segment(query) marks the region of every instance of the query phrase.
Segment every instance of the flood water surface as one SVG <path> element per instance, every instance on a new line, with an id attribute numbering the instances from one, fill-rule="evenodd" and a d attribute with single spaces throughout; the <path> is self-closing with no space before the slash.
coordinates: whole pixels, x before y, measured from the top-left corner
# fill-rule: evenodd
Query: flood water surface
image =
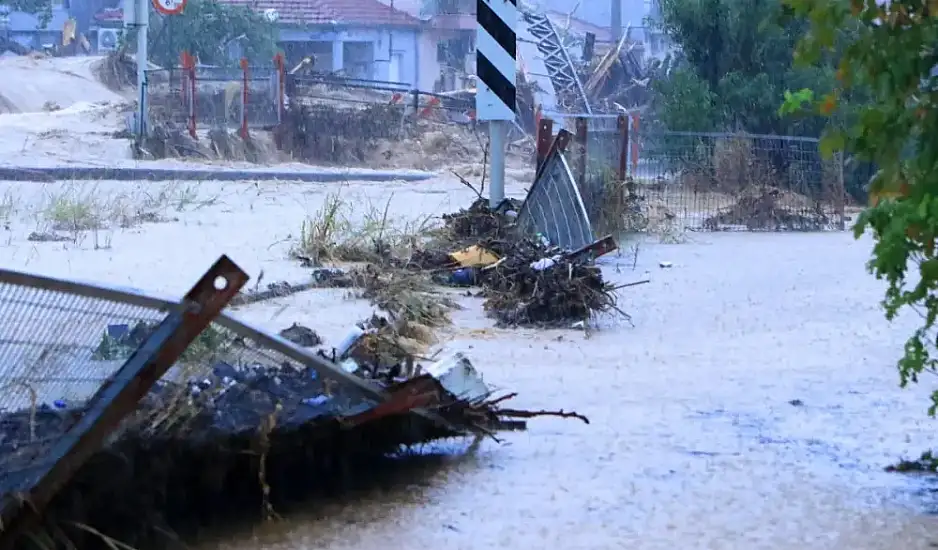
<path id="1" fill-rule="evenodd" d="M 934 423 L 926 418 L 928 387 L 899 390 L 894 364 L 916 319 L 887 323 L 878 307 L 883 287 L 863 270 L 872 243 L 842 234 L 700 235 L 681 245 L 641 244 L 635 269 L 631 255 L 603 260 L 608 277 L 625 282 L 651 271 L 652 284 L 623 290 L 621 306 L 633 316 L 633 323 L 611 322 L 589 338 L 577 331 L 491 330 L 477 304 L 458 314 L 448 347 L 465 351 L 491 383 L 521 393 L 513 406 L 534 409 L 574 409 L 590 417 L 590 423 L 548 418 L 531 421 L 529 432 L 505 434 L 503 443 L 485 442 L 476 451 L 448 458 L 446 465 L 412 476 L 394 489 L 361 493 L 260 529 L 252 536 L 227 537 L 206 547 L 333 550 L 545 548 L 582 549 L 658 548 L 781 549 L 919 549 L 938 543 L 938 520 L 926 512 L 933 503 L 925 480 L 883 473 L 883 467 L 903 455 L 916 455 L 933 443 Z M 447 442 L 442 450 L 464 451 L 468 443 Z M 670 270 L 657 267 L 660 261 L 674 262 Z"/>

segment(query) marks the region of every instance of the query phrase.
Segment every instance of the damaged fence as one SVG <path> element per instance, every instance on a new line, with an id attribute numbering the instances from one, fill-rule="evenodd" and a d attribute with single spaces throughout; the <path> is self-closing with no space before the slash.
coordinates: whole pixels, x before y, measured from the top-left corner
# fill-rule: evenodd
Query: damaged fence
<path id="1" fill-rule="evenodd" d="M 285 73 L 278 57 L 268 66 L 252 66 L 243 58 L 237 67 L 215 67 L 197 66 L 193 57 L 183 52 L 179 68 L 148 70 L 147 98 L 150 120 L 158 124 L 169 122 L 187 129 L 192 138 L 197 139 L 199 128 L 233 130 L 246 139 L 252 129 L 271 128 L 279 123 L 285 98 Z"/>
<path id="2" fill-rule="evenodd" d="M 422 366 L 372 354 L 390 327 L 376 318 L 352 340 L 327 353 L 311 351 L 322 342 L 313 333 L 269 335 L 220 312 L 248 278 L 224 257 L 180 303 L 125 291 L 0 270 L 0 305 L 5 321 L 0 328 L 0 495 L 3 500 L 0 544 L 47 537 L 66 547 L 87 548 L 101 546 L 101 533 L 133 547 L 148 547 L 172 534 L 187 534 L 244 514 L 271 515 L 274 505 L 341 487 L 353 471 L 364 471 L 404 446 L 452 436 L 522 429 L 528 413 L 496 408 L 500 401 L 464 355 L 456 353 Z"/>
<path id="3" fill-rule="evenodd" d="M 246 282 L 247 276 L 224 256 L 206 273 L 181 302 L 156 303 L 136 295 L 0 269 L 0 304 L 4 321 L 0 328 L 0 529 L 0 539 L 7 543 L 34 522 L 59 491 L 99 448 L 150 389 Z M 112 353 L 111 341 L 121 354 Z"/>
<path id="4" fill-rule="evenodd" d="M 543 161 L 556 131 L 554 124 L 562 124 L 571 134 L 567 157 L 571 172 L 593 224 L 605 233 L 602 222 L 610 208 L 618 214 L 624 209 L 628 211 L 628 230 L 675 228 L 693 230 L 814 231 L 843 229 L 845 202 L 842 155 L 825 160 L 820 153 L 818 139 L 788 136 L 650 131 L 641 128 L 638 113 L 627 115 L 564 115 L 556 120 L 545 118 L 539 122 L 538 157 Z"/>

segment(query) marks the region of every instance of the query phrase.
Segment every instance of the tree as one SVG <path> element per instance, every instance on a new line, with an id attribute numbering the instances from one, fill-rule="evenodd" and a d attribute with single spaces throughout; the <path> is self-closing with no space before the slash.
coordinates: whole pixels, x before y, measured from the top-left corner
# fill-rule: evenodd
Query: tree
<path id="1" fill-rule="evenodd" d="M 850 125 L 829 125 L 822 142 L 824 152 L 843 150 L 879 167 L 869 183 L 872 206 L 859 217 L 854 228 L 857 238 L 866 232 L 873 233 L 874 247 L 868 267 L 872 274 L 888 283 L 883 304 L 887 318 L 892 319 L 904 308 L 921 312 L 922 322 L 908 340 L 898 366 L 902 386 L 917 381 L 922 373 L 938 374 L 935 322 L 938 317 L 938 258 L 935 253 L 935 240 L 938 233 L 938 113 L 938 2 L 934 0 L 785 0 L 794 13 L 811 21 L 796 51 L 796 59 L 804 66 L 816 65 L 833 51 L 841 50 L 834 85 L 814 90 L 810 110 L 833 120 L 844 110 L 844 98 L 858 89 L 868 94 L 867 101 L 853 108 L 857 111 Z M 844 28 L 856 28 L 856 33 L 844 44 L 839 44 Z M 938 390 L 933 394 L 929 414 L 934 416 L 938 405 Z M 792 111 L 799 107 L 788 101 L 782 111 Z"/>
<path id="2" fill-rule="evenodd" d="M 834 79 L 834 68 L 824 65 L 801 67 L 794 66 L 792 56 L 797 39 L 806 27 L 805 21 L 794 18 L 784 18 L 781 0 L 660 0 L 661 27 L 682 53 L 686 61 L 667 79 L 657 83 L 656 115 L 669 129 L 692 131 L 744 130 L 752 133 L 775 134 L 819 135 L 824 123 L 818 116 L 794 119 L 779 115 L 777 104 L 785 91 L 825 85 Z"/>
<path id="3" fill-rule="evenodd" d="M 270 61 L 276 52 L 278 31 L 276 23 L 244 6 L 224 4 L 211 0 L 189 0 L 182 15 L 163 16 L 153 10 L 150 17 L 148 55 L 151 61 L 161 66 L 172 66 L 178 63 L 180 53 L 184 50 L 197 57 L 204 65 L 229 65 L 236 62 L 228 53 L 229 46 L 236 42 L 240 44 L 243 56 L 253 61 Z"/>
<path id="4" fill-rule="evenodd" d="M 0 0 L 0 5 L 5 6 L 11 11 L 18 11 L 28 13 L 36 16 L 43 27 L 51 20 L 52 14 L 52 0 Z"/>

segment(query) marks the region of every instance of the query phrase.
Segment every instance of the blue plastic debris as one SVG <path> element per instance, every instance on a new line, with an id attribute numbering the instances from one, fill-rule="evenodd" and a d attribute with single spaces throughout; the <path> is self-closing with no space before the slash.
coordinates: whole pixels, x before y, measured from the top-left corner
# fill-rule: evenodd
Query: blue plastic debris
<path id="1" fill-rule="evenodd" d="M 331 398 L 325 395 L 322 394 L 309 398 L 303 400 L 302 403 L 306 405 L 315 407 L 320 406 L 328 402 Z"/>
<path id="2" fill-rule="evenodd" d="M 228 378 L 238 379 L 238 370 L 233 366 L 227 363 L 223 362 L 217 362 L 213 368 L 213 374 L 220 378 L 230 377 Z"/>
<path id="3" fill-rule="evenodd" d="M 119 340 L 124 337 L 130 332 L 130 328 L 128 324 L 111 324 L 107 326 L 107 334 L 110 338 Z"/>
<path id="4" fill-rule="evenodd" d="M 453 272 L 450 278 L 450 284 L 457 286 L 473 286 L 476 282 L 476 270 L 473 268 L 462 268 Z"/>
<path id="5" fill-rule="evenodd" d="M 55 400 L 53 403 L 54 407 L 60 409 L 64 409 L 68 406 L 66 401 L 62 400 Z"/>

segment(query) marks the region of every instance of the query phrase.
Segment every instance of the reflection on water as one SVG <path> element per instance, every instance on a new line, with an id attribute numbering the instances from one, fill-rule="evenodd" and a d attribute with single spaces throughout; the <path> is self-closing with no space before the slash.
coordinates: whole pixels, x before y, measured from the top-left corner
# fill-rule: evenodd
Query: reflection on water
<path id="1" fill-rule="evenodd" d="M 566 550 L 639 548 L 798 549 L 925 549 L 938 541 L 938 518 L 925 512 L 936 502 L 924 480 L 883 473 L 882 468 L 902 455 L 916 454 L 933 443 L 934 424 L 925 417 L 927 388 L 897 389 L 894 362 L 911 325 L 905 319 L 888 326 L 877 307 L 882 288 L 862 271 L 870 243 L 856 243 L 847 235 L 746 235 L 706 235 L 706 242 L 642 248 L 637 271 L 653 270 L 654 282 L 628 294 L 621 305 L 634 316 L 635 325 L 607 328 L 588 340 L 580 333 L 518 330 L 472 339 L 465 327 L 487 326 L 474 307 L 458 315 L 451 346 L 465 350 L 491 382 L 521 392 L 516 408 L 575 408 L 590 417 L 591 425 L 554 419 L 534 421 L 529 432 L 508 434 L 504 445 L 485 443 L 473 453 L 417 459 L 395 479 L 336 501 L 289 512 L 286 520 L 248 532 L 228 533 L 204 544 L 204 548 L 376 550 L 391 548 L 504 549 L 561 547 Z M 633 279 L 630 259 L 606 262 L 610 277 Z M 655 268 L 663 260 L 674 262 L 671 270 Z M 465 443 L 451 443 L 447 450 L 462 450 Z"/>

